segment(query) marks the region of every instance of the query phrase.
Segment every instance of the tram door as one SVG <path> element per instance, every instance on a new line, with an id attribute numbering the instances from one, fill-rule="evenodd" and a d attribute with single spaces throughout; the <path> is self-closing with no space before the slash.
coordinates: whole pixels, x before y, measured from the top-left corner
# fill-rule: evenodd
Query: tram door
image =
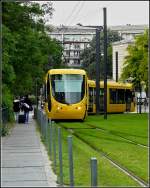
<path id="1" fill-rule="evenodd" d="M 128 88 L 125 93 L 126 106 L 126 110 L 127 112 L 131 111 L 131 107 L 132 97 L 132 93 Z"/>
<path id="2" fill-rule="evenodd" d="M 95 89 L 93 87 L 89 87 L 89 101 L 88 112 L 94 112 L 94 101 L 95 95 L 94 97 L 95 93 L 94 91 Z"/>

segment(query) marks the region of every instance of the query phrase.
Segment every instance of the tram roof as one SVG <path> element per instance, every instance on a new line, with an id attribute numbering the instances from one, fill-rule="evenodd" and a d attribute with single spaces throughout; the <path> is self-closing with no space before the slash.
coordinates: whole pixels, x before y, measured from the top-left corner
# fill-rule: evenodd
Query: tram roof
<path id="1" fill-rule="evenodd" d="M 117 88 L 115 87 L 120 88 L 127 88 L 131 89 L 132 88 L 132 84 L 130 83 L 117 82 L 113 81 L 107 81 L 107 86 L 110 87 L 114 88 L 112 87 Z M 95 80 L 88 80 L 88 84 L 89 83 L 91 87 L 96 87 L 96 83 Z M 100 86 L 104 87 L 104 81 L 100 81 Z"/>
<path id="2" fill-rule="evenodd" d="M 78 74 L 85 75 L 86 74 L 85 70 L 81 69 L 52 69 L 47 72 L 50 74 Z"/>

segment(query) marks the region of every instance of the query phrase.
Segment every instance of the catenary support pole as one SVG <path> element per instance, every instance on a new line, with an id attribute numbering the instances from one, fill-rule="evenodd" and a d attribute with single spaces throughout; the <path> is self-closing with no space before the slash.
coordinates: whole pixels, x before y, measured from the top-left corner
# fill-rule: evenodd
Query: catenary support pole
<path id="1" fill-rule="evenodd" d="M 100 30 L 98 27 L 96 30 L 96 114 L 99 114 L 100 110 L 100 96 L 99 98 L 100 94 L 99 96 L 100 90 Z"/>
<path id="2" fill-rule="evenodd" d="M 106 8 L 103 8 L 104 22 L 104 119 L 107 119 L 107 15 Z"/>
<path id="3" fill-rule="evenodd" d="M 115 52 L 116 65 L 116 82 L 118 82 L 118 51 Z"/>

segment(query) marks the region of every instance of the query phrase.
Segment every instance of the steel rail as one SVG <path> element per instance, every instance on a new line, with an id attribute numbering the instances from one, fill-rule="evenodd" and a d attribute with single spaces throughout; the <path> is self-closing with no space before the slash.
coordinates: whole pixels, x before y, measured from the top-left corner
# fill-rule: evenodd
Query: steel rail
<path id="1" fill-rule="evenodd" d="M 97 148 L 87 141 L 81 137 L 70 128 L 66 128 L 62 123 L 59 123 L 64 129 L 70 132 L 76 137 L 86 144 L 90 146 L 90 147 L 96 151 L 101 154 L 101 156 L 105 157 L 110 163 L 126 174 L 133 179 L 143 187 L 148 187 L 148 183 L 141 178 L 136 175 L 125 167 L 117 162 L 113 159 L 111 157 L 110 158 L 108 154 L 104 152 L 100 149 Z"/>

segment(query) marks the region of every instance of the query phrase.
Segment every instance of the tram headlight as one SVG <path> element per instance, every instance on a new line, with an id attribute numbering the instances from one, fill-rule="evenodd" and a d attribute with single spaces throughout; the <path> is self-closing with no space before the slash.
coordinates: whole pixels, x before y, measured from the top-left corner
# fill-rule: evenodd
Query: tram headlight
<path id="1" fill-rule="evenodd" d="M 78 110 L 82 109 L 81 108 L 80 106 L 75 108 Z"/>

